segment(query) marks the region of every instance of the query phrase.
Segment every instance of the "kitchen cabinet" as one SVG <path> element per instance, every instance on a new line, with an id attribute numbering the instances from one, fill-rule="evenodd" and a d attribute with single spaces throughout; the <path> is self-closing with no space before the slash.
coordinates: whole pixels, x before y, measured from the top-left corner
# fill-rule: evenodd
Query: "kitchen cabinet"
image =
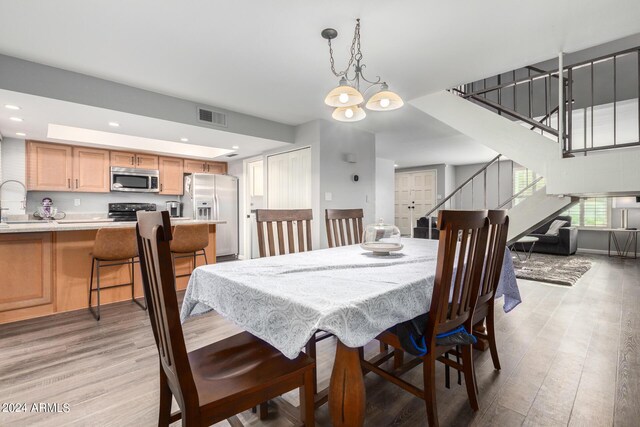
<path id="1" fill-rule="evenodd" d="M 0 312 L 23 309 L 51 304 L 53 299 L 53 253 L 52 232 L 42 233 L 6 234 L 0 234 L 0 274 Z M 49 307 L 45 312 L 51 312 L 53 308 Z"/>
<path id="2" fill-rule="evenodd" d="M 206 165 L 206 171 L 207 173 L 218 174 L 226 174 L 227 172 L 227 163 L 223 162 L 207 162 Z"/>
<path id="3" fill-rule="evenodd" d="M 136 163 L 135 168 L 144 169 L 151 169 L 155 170 L 159 169 L 159 160 L 158 156 L 154 155 L 146 154 L 142 154 L 138 153 L 135 157 Z"/>
<path id="4" fill-rule="evenodd" d="M 73 147 L 73 191 L 86 192 L 110 192 L 110 153 L 106 150 L 96 149 L 85 147 Z"/>
<path id="5" fill-rule="evenodd" d="M 188 159 L 184 159 L 184 173 L 201 173 L 224 174 L 227 172 L 227 163 L 223 162 L 210 162 Z"/>
<path id="6" fill-rule="evenodd" d="M 183 160 L 178 158 L 163 157 L 159 157 L 159 170 L 160 194 L 169 195 L 183 195 L 183 172 L 184 174 Z"/>
<path id="7" fill-rule="evenodd" d="M 158 156 L 149 154 L 127 152 L 111 151 L 111 167 L 123 167 L 145 169 L 158 169 Z"/>
<path id="8" fill-rule="evenodd" d="M 73 167 L 73 154 L 72 147 L 66 145 L 28 141 L 27 144 L 27 186 L 28 190 L 52 191 L 72 191 Z"/>
<path id="9" fill-rule="evenodd" d="M 126 167 L 130 168 L 135 167 L 135 153 L 128 152 L 124 152 L 110 151 L 110 167 Z"/>
<path id="10" fill-rule="evenodd" d="M 201 160 L 185 159 L 184 162 L 184 173 L 202 173 L 206 172 L 206 162 L 205 162 Z"/>

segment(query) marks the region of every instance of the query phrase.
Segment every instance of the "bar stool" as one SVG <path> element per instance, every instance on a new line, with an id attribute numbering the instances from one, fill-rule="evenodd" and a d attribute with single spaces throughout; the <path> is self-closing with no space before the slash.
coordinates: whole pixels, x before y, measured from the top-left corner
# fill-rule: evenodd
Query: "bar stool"
<path id="1" fill-rule="evenodd" d="M 100 293 L 101 289 L 106 289 L 125 286 L 131 286 L 131 294 L 132 300 L 144 310 L 146 310 L 146 302 L 144 305 L 135 299 L 134 292 L 135 273 L 134 269 L 134 265 L 137 261 L 138 254 L 135 228 L 101 228 L 97 232 L 92 253 L 92 262 L 89 295 L 89 310 L 96 320 L 100 321 Z M 100 283 L 100 269 L 104 267 L 118 266 L 130 264 L 130 273 L 131 281 L 128 283 L 113 285 L 101 288 Z M 97 311 L 94 311 L 92 304 L 92 296 L 93 292 L 97 292 Z M 94 266 L 97 266 L 97 289 L 93 288 Z"/>
<path id="2" fill-rule="evenodd" d="M 180 224 L 175 226 L 173 233 L 173 239 L 170 243 L 170 248 L 172 257 L 174 276 L 179 277 L 189 276 L 191 274 L 176 275 L 175 263 L 175 259 L 193 257 L 194 270 L 197 265 L 197 256 L 203 256 L 206 265 L 208 262 L 205 250 L 209 243 L 209 225 L 205 223 L 199 224 Z"/>

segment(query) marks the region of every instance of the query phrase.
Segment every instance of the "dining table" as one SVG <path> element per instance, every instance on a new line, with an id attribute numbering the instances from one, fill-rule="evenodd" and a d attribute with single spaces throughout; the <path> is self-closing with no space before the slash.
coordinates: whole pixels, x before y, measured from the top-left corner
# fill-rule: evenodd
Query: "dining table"
<path id="1" fill-rule="evenodd" d="M 316 332 L 323 331 L 333 334 L 338 340 L 328 394 L 329 410 L 334 426 L 363 426 L 366 398 L 359 349 L 376 338 L 379 334 L 397 324 L 414 318 L 428 311 L 431 300 L 437 263 L 438 240 L 404 238 L 402 250 L 381 256 L 354 245 L 284 255 L 201 266 L 193 271 L 185 294 L 181 311 L 181 321 L 185 322 L 192 317 L 215 311 L 248 332 L 270 344 L 291 359 L 296 358 Z M 501 279 L 496 292 L 496 298 L 503 298 L 503 309 L 507 313 L 521 302 L 510 252 L 506 247 Z"/>

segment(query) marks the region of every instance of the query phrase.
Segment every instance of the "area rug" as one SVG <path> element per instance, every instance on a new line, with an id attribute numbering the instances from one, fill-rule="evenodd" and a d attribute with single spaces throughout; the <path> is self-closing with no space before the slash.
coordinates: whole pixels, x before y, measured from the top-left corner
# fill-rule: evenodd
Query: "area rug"
<path id="1" fill-rule="evenodd" d="M 568 286 L 572 286 L 592 267 L 592 262 L 588 257 L 580 255 L 563 256 L 533 253 L 530 259 L 526 261 L 520 261 L 514 255 L 513 263 L 517 278 L 562 285 Z"/>

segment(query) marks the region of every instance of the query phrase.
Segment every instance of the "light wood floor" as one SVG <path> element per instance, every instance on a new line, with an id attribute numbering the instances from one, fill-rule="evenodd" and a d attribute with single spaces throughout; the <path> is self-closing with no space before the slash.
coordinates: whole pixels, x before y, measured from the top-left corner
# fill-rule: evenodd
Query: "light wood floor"
<path id="1" fill-rule="evenodd" d="M 483 425 L 546 425 L 631 426 L 640 423 L 640 261 L 594 257 L 594 267 L 572 288 L 546 285 L 525 281 L 519 281 L 524 303 L 507 315 L 500 310 L 497 329 L 502 371 L 494 371 L 488 354 L 478 352 L 476 361 L 481 410 L 474 414 L 468 406 L 465 389 L 453 382 L 451 390 L 444 388 L 443 369 L 439 372 L 438 406 L 440 423 L 444 426 Z M 29 426 L 83 425 L 90 426 L 154 426 L 157 418 L 157 356 L 147 315 L 130 302 L 103 308 L 103 319 L 99 324 L 85 311 L 0 326 L 0 402 L 25 402 L 70 403 L 70 412 L 55 414 L 0 414 L 0 425 Z M 420 400 L 371 374 L 366 377 L 367 397 L 367 426 L 387 425 L 412 426 L 425 424 L 425 408 Z M 235 333 L 237 329 L 219 316 L 213 314 L 188 322 L 184 329 L 189 350 Z M 319 346 L 319 376 L 323 386 L 328 383 L 333 357 L 333 341 L 325 340 Z M 290 425 L 274 408 L 264 426 Z M 327 405 L 318 410 L 316 418 L 319 426 L 330 426 Z M 249 425 L 263 425 L 252 413 L 244 412 L 240 418 Z M 420 367 L 406 374 L 419 385 Z M 372 344 L 366 351 L 373 353 L 378 346 Z M 288 397 L 295 403 L 297 394 Z"/>

